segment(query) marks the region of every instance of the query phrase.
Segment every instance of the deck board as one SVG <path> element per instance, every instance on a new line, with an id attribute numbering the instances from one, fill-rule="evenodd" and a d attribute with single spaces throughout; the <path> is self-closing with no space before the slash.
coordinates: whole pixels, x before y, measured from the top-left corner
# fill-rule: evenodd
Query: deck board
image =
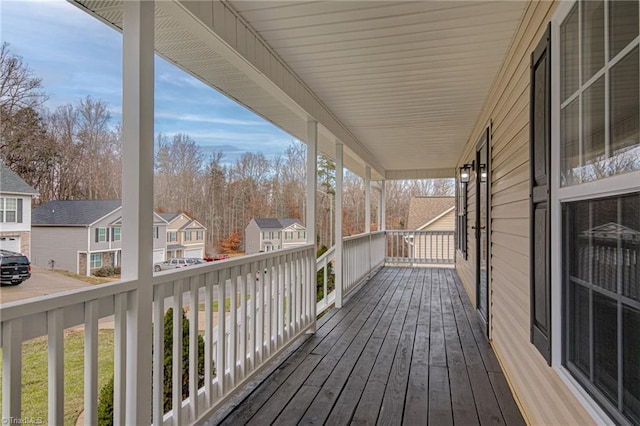
<path id="1" fill-rule="evenodd" d="M 344 308 L 331 310 L 319 321 L 316 333 L 308 338 L 261 383 L 254 388 L 220 423 L 230 425 L 253 424 L 315 424 L 339 425 L 356 424 L 464 424 L 497 424 L 520 425 L 524 422 L 485 334 L 484 328 L 453 269 L 385 267 L 345 303 Z"/>

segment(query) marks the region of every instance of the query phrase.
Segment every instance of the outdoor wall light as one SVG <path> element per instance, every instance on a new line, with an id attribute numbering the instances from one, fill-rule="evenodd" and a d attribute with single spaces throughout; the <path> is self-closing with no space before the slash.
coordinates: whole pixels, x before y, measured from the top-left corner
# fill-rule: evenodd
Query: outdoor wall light
<path id="1" fill-rule="evenodd" d="M 463 183 L 467 183 L 470 181 L 471 171 L 475 170 L 475 161 L 472 161 L 472 163 L 466 163 L 462 166 L 460 168 L 460 181 Z"/>
<path id="2" fill-rule="evenodd" d="M 485 182 L 487 181 L 487 175 L 486 164 L 480 164 L 480 181 L 484 183 Z"/>

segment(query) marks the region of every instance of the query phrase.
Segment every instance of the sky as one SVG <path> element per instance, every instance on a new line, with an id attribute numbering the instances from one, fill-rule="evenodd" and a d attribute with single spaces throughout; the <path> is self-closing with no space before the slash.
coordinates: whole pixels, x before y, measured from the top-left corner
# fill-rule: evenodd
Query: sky
<path id="1" fill-rule="evenodd" d="M 64 0 L 0 0 L 0 40 L 8 43 L 12 53 L 20 56 L 35 76 L 41 78 L 44 91 L 48 96 L 46 107 L 52 110 L 61 105 L 74 104 L 88 95 L 106 102 L 112 117 L 110 125 L 114 126 L 122 120 L 122 37 L 120 33 Z M 221 150 L 227 163 L 232 162 L 245 152 L 263 152 L 268 158 L 282 152 L 295 138 L 161 58 L 155 57 L 155 132 L 170 136 L 185 132 L 207 153 Z"/>

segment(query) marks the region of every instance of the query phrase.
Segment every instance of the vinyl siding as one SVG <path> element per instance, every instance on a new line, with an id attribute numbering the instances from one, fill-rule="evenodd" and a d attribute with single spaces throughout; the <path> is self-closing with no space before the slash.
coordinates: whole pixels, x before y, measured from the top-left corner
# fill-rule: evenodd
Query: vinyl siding
<path id="1" fill-rule="evenodd" d="M 543 34 L 556 7 L 556 2 L 530 2 L 503 65 L 495 81 L 463 155 L 460 159 L 460 165 L 475 159 L 475 145 L 488 123 L 492 122 L 491 157 L 491 326 L 490 335 L 493 346 L 527 422 L 531 424 L 593 424 L 593 420 L 552 368 L 548 365 L 530 341 L 529 236 L 529 69 L 530 55 Z M 468 260 L 458 256 L 457 267 L 460 277 L 472 300 L 475 301 L 475 241 L 472 226 L 475 219 L 475 184 L 471 182 L 469 190 Z"/>
<path id="2" fill-rule="evenodd" d="M 78 251 L 86 252 L 87 248 L 87 227 L 55 227 L 33 226 L 31 234 L 31 261 L 34 265 L 44 267 L 49 267 L 49 261 L 54 259 L 56 268 L 78 273 Z M 66 243 L 61 244 L 62 240 Z"/>

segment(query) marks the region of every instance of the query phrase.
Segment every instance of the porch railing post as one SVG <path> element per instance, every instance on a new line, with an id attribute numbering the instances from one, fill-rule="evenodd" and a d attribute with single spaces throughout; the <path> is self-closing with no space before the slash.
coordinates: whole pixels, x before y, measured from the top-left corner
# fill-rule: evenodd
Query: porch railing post
<path id="1" fill-rule="evenodd" d="M 365 169 L 365 232 L 369 234 L 368 255 L 368 271 L 367 276 L 369 279 L 371 275 L 372 265 L 372 250 L 371 227 L 371 167 L 367 165 Z"/>
<path id="2" fill-rule="evenodd" d="M 308 121 L 307 126 L 307 184 L 306 235 L 307 243 L 314 244 L 314 258 L 316 253 L 316 202 L 317 180 L 317 122 L 313 121 Z M 315 332 L 316 312 L 316 296 L 317 292 L 316 285 L 316 269 L 314 260 L 313 265 L 309 265 L 309 297 L 310 315 L 313 324 L 309 332 Z"/>
<path id="3" fill-rule="evenodd" d="M 154 131 L 154 0 L 124 1 L 123 8 L 123 184 L 123 200 L 122 279 L 138 279 L 138 288 L 130 293 L 127 312 L 126 371 L 120 370 L 122 379 L 126 378 L 126 424 L 149 424 L 151 412 L 152 379 L 151 375 L 152 355 L 152 305 L 153 297 L 151 284 L 153 244 L 151 234 L 153 223 L 153 173 L 154 149 L 153 145 Z"/>
<path id="4" fill-rule="evenodd" d="M 336 192 L 335 197 L 336 201 L 335 214 L 335 245 L 336 249 L 335 287 L 336 296 L 335 303 L 336 308 L 341 308 L 343 303 L 343 279 L 344 275 L 343 268 L 343 253 L 342 220 L 343 196 L 343 144 L 336 140 Z"/>

